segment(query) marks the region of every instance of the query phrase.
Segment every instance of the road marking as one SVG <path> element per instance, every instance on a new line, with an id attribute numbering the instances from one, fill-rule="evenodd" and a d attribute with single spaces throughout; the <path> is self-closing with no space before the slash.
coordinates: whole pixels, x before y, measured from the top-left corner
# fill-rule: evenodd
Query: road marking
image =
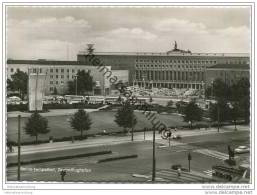
<path id="1" fill-rule="evenodd" d="M 221 160 L 225 160 L 229 158 L 229 155 L 224 153 L 213 150 L 207 149 L 198 149 L 193 151 L 194 152 L 200 153 L 211 157 L 213 157 Z"/>
<path id="2" fill-rule="evenodd" d="M 211 176 L 212 176 L 213 171 L 211 170 L 205 170 L 207 171 L 203 171 L 206 175 Z"/>

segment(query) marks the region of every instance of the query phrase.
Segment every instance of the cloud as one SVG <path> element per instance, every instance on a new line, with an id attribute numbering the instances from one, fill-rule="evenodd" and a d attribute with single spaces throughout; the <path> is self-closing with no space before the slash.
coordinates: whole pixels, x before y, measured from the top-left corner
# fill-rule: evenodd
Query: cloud
<path id="1" fill-rule="evenodd" d="M 35 39 L 41 40 L 44 39 L 50 39 L 64 41 L 79 41 L 77 37 L 83 37 L 88 31 L 91 27 L 89 23 L 85 20 L 80 19 L 78 20 L 70 16 L 67 16 L 62 18 L 48 17 L 29 20 L 20 20 L 22 21 L 12 19 L 8 21 L 7 25 L 7 29 L 8 35 L 10 39 L 20 38 L 28 40 Z"/>
<path id="2" fill-rule="evenodd" d="M 190 33 L 195 32 L 203 34 L 206 33 L 206 27 L 205 25 L 201 23 L 197 23 L 191 22 L 187 20 L 184 20 L 173 18 L 169 19 L 168 19 L 160 21 L 153 26 L 156 30 L 163 32 L 177 32 Z"/>
<path id="3" fill-rule="evenodd" d="M 69 53 L 70 59 L 76 60 L 76 55 L 79 50 L 85 49 L 87 43 L 95 43 L 95 51 L 116 52 L 165 52 L 172 49 L 174 41 L 176 40 L 180 49 L 189 49 L 193 52 L 250 52 L 250 28 L 248 23 L 249 13 L 239 10 L 234 13 L 233 9 L 222 10 L 210 9 L 159 9 L 155 8 L 147 9 L 120 9 L 116 8 L 110 9 L 100 9 L 96 8 L 78 9 L 33 9 L 29 8 L 19 12 L 15 9 L 12 14 L 8 13 L 7 28 L 7 57 L 24 59 L 39 58 L 66 59 L 67 53 L 67 46 L 69 43 Z"/>
<path id="4" fill-rule="evenodd" d="M 119 38 L 124 39 L 122 38 L 138 39 L 153 40 L 157 38 L 158 37 L 154 34 L 150 32 L 144 30 L 140 28 L 119 28 L 112 30 L 108 32 L 107 31 L 107 36 L 110 37 L 116 36 L 115 37 L 115 38 Z"/>
<path id="5" fill-rule="evenodd" d="M 246 25 L 240 26 L 227 26 L 224 28 L 208 28 L 202 23 L 198 23 L 187 20 L 182 20 L 174 18 L 166 19 L 159 22 L 153 23 L 153 29 L 155 29 L 156 33 L 162 35 L 158 43 L 165 43 L 165 40 L 169 40 L 171 41 L 178 40 L 179 48 L 184 49 L 189 49 L 193 52 L 208 52 L 223 53 L 236 52 L 241 53 L 250 51 L 250 29 Z"/>

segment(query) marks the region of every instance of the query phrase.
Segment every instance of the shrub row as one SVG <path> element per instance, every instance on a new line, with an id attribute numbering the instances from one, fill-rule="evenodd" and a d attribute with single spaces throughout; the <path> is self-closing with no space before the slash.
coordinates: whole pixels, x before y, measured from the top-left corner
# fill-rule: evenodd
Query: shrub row
<path id="1" fill-rule="evenodd" d="M 120 156 L 107 158 L 98 160 L 97 163 L 107 162 L 112 161 L 126 159 L 132 158 L 136 158 L 139 156 L 137 155 L 123 155 L 125 156 Z"/>
<path id="2" fill-rule="evenodd" d="M 109 150 L 105 150 L 107 151 L 101 151 L 89 153 L 80 154 L 72 155 L 62 156 L 49 158 L 39 159 L 27 161 L 22 161 L 21 164 L 22 165 L 38 163 L 50 162 L 51 161 L 63 160 L 77 158 L 93 156 L 108 154 L 110 154 L 113 152 Z M 16 166 L 17 166 L 18 163 L 16 161 L 15 163 L 11 163 L 7 164 L 7 167 Z"/>
<path id="3" fill-rule="evenodd" d="M 96 109 L 104 105 L 102 104 L 85 104 L 81 103 L 71 104 L 60 104 L 54 103 L 52 104 L 44 104 L 43 107 L 43 111 L 48 111 L 50 109 L 76 109 L 80 108 L 89 109 Z M 28 104 L 21 104 L 19 105 L 7 105 L 7 110 L 8 112 L 15 111 L 21 111 L 23 112 L 28 111 Z"/>
<path id="4" fill-rule="evenodd" d="M 43 109 L 49 110 L 50 109 L 76 109 L 81 108 L 96 109 L 104 105 L 102 104 L 86 104 L 82 103 L 68 104 L 59 104 L 53 103 L 55 104 L 45 104 L 43 105 Z"/>
<path id="5" fill-rule="evenodd" d="M 7 110 L 8 112 L 13 111 L 27 111 L 28 109 L 28 104 L 24 104 L 14 105 L 9 104 L 8 106 L 7 104 Z"/>

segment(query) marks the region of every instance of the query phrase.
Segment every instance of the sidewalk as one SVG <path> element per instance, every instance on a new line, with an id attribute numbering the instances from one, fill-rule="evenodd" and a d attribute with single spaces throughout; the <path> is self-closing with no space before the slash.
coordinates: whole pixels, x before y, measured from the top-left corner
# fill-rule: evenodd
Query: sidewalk
<path id="1" fill-rule="evenodd" d="M 53 151 L 68 150 L 68 149 L 83 148 L 99 146 L 104 146 L 120 144 L 125 143 L 131 143 L 131 134 L 121 136 L 98 136 L 93 138 L 89 138 L 85 140 L 80 140 L 82 141 L 76 140 L 73 144 L 71 141 L 59 142 L 41 144 L 35 145 L 31 145 L 21 146 L 21 153 L 22 155 L 26 154 L 41 153 Z M 218 134 L 216 127 L 215 129 L 211 129 L 205 130 L 206 129 L 187 131 L 189 130 L 181 130 L 175 133 L 181 135 L 182 139 L 189 136 L 198 136 L 210 134 Z M 140 142 L 144 140 L 144 136 L 143 132 L 134 133 L 134 142 Z M 225 128 L 221 128 L 219 134 L 224 133 L 230 132 L 234 132 L 234 126 L 226 126 Z M 156 132 L 156 139 L 158 143 L 166 143 L 167 145 L 167 140 L 163 140 L 158 132 Z M 152 132 L 146 132 L 145 137 L 145 141 L 152 141 Z M 249 126 L 238 126 L 239 131 L 249 131 Z M 17 147 L 13 147 L 14 152 L 6 154 L 9 156 L 17 156 Z M 180 145 L 184 143 L 173 140 L 172 141 L 172 145 Z"/>

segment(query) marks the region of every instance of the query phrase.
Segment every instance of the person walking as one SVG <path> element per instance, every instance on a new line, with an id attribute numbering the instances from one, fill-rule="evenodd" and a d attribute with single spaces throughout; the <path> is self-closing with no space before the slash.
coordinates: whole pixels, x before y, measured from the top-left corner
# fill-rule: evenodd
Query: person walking
<path id="1" fill-rule="evenodd" d="M 181 175 L 181 168 L 179 166 L 177 170 L 178 176 L 179 178 Z"/>

